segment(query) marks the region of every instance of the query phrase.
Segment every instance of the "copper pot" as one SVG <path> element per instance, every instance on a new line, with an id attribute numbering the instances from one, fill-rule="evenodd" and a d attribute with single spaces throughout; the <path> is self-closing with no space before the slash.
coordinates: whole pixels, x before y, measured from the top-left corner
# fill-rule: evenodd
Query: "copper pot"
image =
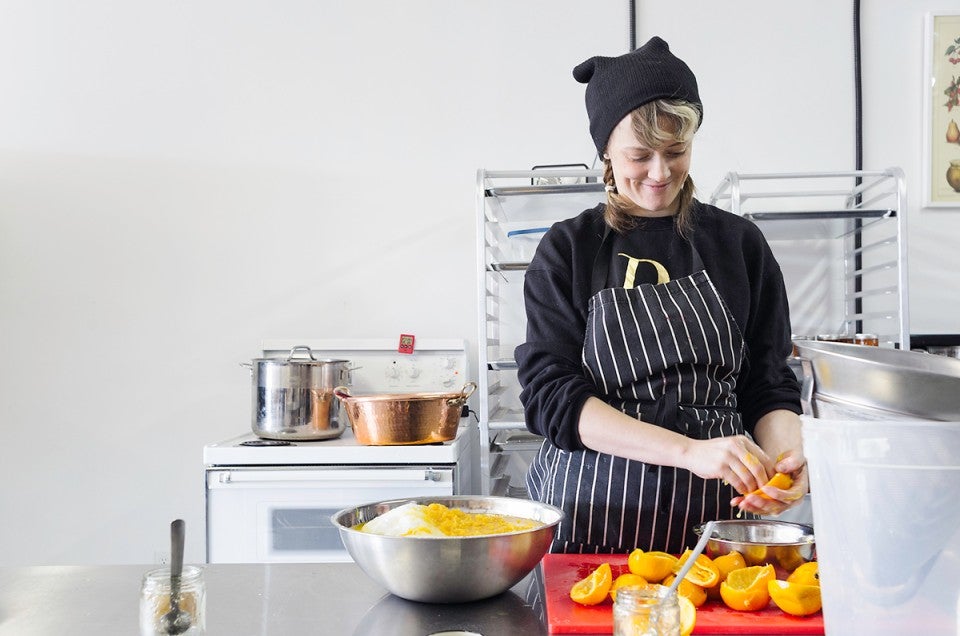
<path id="1" fill-rule="evenodd" d="M 455 439 L 462 407 L 478 386 L 472 382 L 467 382 L 461 391 L 453 393 L 424 393 L 351 396 L 347 387 L 341 386 L 335 388 L 333 393 L 344 405 L 356 439 L 362 445 L 411 445 L 443 442 Z"/>

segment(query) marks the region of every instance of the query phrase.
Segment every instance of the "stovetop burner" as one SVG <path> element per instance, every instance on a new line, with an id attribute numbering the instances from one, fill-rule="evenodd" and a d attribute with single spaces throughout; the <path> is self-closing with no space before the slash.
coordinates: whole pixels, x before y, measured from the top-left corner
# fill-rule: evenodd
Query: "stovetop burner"
<path id="1" fill-rule="evenodd" d="M 285 440 L 259 439 L 254 440 L 247 440 L 239 443 L 238 446 L 262 447 L 271 446 L 290 446 L 295 445 L 293 442 Z"/>

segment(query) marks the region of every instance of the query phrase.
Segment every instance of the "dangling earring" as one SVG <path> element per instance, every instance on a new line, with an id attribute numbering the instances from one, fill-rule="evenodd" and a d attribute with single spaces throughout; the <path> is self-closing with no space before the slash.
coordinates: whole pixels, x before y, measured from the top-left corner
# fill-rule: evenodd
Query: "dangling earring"
<path id="1" fill-rule="evenodd" d="M 612 193 L 616 194 L 617 190 L 616 185 L 605 185 L 605 188 L 604 188 L 607 193 Z"/>

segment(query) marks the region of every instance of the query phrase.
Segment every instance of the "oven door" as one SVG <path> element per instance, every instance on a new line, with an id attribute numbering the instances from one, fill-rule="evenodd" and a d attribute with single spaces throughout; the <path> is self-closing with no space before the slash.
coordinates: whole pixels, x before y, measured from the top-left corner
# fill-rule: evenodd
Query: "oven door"
<path id="1" fill-rule="evenodd" d="M 241 467 L 210 469 L 206 473 L 207 513 L 207 562 L 212 563 L 346 562 L 351 560 L 329 516 L 341 509 L 389 499 L 420 496 L 442 496 L 455 494 L 455 469 L 453 465 L 379 467 L 331 466 L 284 468 Z"/>

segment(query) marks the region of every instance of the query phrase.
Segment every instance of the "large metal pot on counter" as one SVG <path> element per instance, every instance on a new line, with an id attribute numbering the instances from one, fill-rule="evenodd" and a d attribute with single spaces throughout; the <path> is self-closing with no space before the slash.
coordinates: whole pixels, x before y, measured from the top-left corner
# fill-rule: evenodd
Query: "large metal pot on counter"
<path id="1" fill-rule="evenodd" d="M 349 361 L 338 359 L 318 359 L 308 346 L 295 346 L 286 358 L 260 358 L 252 360 L 252 431 L 261 438 L 279 440 L 319 440 L 339 437 L 346 428 L 347 422 L 341 402 L 333 396 L 334 387 L 351 384 L 351 370 Z"/>
<path id="2" fill-rule="evenodd" d="M 351 423 L 354 435 L 359 443 L 365 445 L 410 445 L 436 443 L 455 439 L 462 408 L 477 387 L 474 382 L 467 382 L 459 392 L 445 393 L 382 394 L 376 395 L 352 396 L 346 386 L 338 386 L 333 394 L 346 405 L 346 410 Z"/>

